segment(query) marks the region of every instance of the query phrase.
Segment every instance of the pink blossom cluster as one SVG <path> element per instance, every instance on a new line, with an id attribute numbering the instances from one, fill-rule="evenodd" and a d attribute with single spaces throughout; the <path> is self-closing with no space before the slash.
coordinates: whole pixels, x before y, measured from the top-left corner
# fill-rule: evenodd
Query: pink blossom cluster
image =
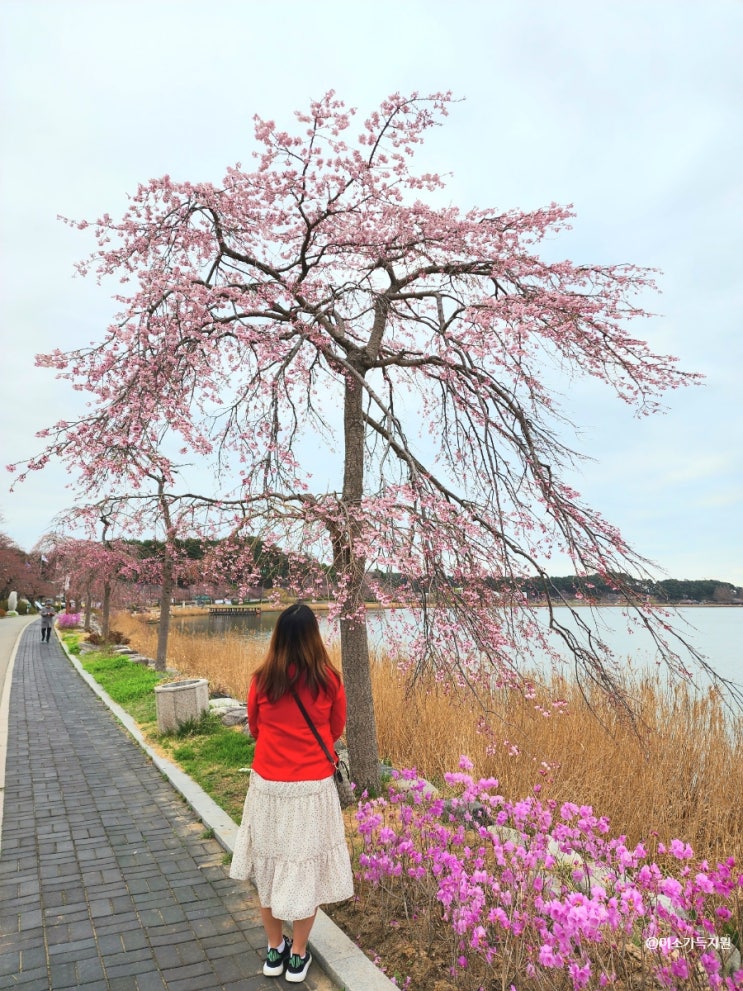
<path id="1" fill-rule="evenodd" d="M 658 847 L 658 864 L 642 844 L 627 846 L 626 836 L 611 837 L 609 820 L 596 816 L 590 807 L 539 799 L 539 785 L 533 795 L 512 803 L 499 794 L 497 779 L 472 779 L 468 758 L 462 758 L 461 771 L 445 776 L 454 798 L 431 797 L 430 788 L 413 770 L 396 772 L 387 797 L 360 802 L 356 820 L 363 845 L 359 861 L 359 880 L 398 896 L 408 914 L 422 917 L 434 905 L 430 925 L 440 922 L 451 953 L 451 975 L 471 982 L 475 974 L 487 987 L 494 978 L 527 979 L 529 987 L 553 987 L 559 971 L 574 989 L 611 987 L 637 971 L 666 988 L 743 989 L 743 970 L 734 971 L 734 935 L 743 917 L 743 875 L 736 874 L 734 859 L 713 865 L 696 859 L 690 846 L 678 839 Z"/>
<path id="2" fill-rule="evenodd" d="M 57 615 L 56 622 L 57 626 L 63 629 L 69 629 L 78 627 L 80 625 L 81 617 L 79 613 L 72 613 L 64 612 Z"/>

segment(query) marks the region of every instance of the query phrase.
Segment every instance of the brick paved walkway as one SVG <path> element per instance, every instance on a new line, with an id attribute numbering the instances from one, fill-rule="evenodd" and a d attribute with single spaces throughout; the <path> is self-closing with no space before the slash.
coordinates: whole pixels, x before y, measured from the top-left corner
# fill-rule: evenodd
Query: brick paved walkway
<path id="1" fill-rule="evenodd" d="M 291 987 L 283 980 L 262 976 L 264 936 L 253 891 L 229 879 L 221 846 L 204 835 L 204 826 L 74 670 L 54 637 L 49 645 L 41 642 L 38 622 L 25 630 L 17 653 L 12 683 L 0 866 L 0 987 L 40 991 L 75 989 L 122 991 L 256 991 Z M 333 985 L 315 962 L 304 986 L 313 991 L 332 991 Z"/>

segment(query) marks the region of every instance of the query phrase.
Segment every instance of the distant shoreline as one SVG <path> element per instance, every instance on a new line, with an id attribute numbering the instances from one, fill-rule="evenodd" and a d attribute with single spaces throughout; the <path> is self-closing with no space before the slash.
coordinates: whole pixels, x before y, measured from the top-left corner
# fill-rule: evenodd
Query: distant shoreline
<path id="1" fill-rule="evenodd" d="M 187 610 L 205 614 L 218 616 L 222 611 L 224 615 L 251 615 L 269 613 L 280 613 L 288 604 L 274 605 L 255 603 L 240 605 L 215 604 L 197 605 L 190 603 L 173 603 L 173 609 L 180 613 Z M 648 604 L 650 608 L 682 609 L 726 609 L 743 607 L 743 602 L 722 603 L 708 602 L 687 602 L 667 603 L 655 601 Z M 553 608 L 592 609 L 609 609 L 626 608 L 627 603 L 600 602 L 591 604 L 581 600 L 568 600 L 553 604 Z M 376 603 L 365 603 L 367 612 L 400 611 L 416 607 L 403 603 L 395 603 L 388 605 Z M 329 610 L 336 604 L 328 600 L 313 601 L 309 600 L 296 600 L 306 602 L 314 610 L 322 612 Z M 548 603 L 539 601 L 531 604 L 537 608 L 545 608 Z M 437 608 L 434 603 L 427 607 L 431 609 Z M 159 613 L 158 607 L 149 612 Z"/>

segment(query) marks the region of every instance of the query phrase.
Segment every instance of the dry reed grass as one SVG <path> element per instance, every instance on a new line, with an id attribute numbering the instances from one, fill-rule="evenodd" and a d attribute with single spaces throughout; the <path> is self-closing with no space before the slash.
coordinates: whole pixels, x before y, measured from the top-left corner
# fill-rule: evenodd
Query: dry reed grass
<path id="1" fill-rule="evenodd" d="M 528 794 L 539 783 L 542 797 L 585 804 L 611 819 L 614 832 L 625 833 L 631 841 L 667 841 L 677 836 L 691 843 L 697 853 L 712 860 L 732 856 L 743 858 L 743 718 L 726 719 L 724 706 L 716 693 L 696 694 L 686 685 L 665 686 L 659 678 L 633 679 L 638 723 L 634 726 L 621 719 L 596 689 L 584 697 L 577 685 L 555 678 L 536 701 L 546 709 L 553 698 L 565 699 L 566 706 L 546 718 L 534 704 L 515 691 L 488 698 L 490 732 L 482 729 L 482 714 L 468 694 L 429 681 L 407 694 L 401 674 L 381 666 L 375 680 L 375 701 L 381 750 L 390 757 L 394 766 L 415 765 L 427 778 L 440 779 L 446 770 L 455 769 L 460 753 L 469 755 L 478 774 L 497 777 L 503 794 L 512 799 Z"/>
<path id="2" fill-rule="evenodd" d="M 168 667 L 174 669 L 182 676 L 208 678 L 211 692 L 220 692 L 239 699 L 246 698 L 249 682 L 253 671 L 261 661 L 265 650 L 265 644 L 242 637 L 235 633 L 228 633 L 221 637 L 206 638 L 196 633 L 184 632 L 172 626 L 168 641 Z M 112 625 L 126 635 L 137 649 L 146 656 L 155 657 L 157 649 L 157 624 L 151 615 L 122 613 L 117 615 Z M 204 610 L 192 610 L 178 615 L 204 615 Z"/>
<path id="3" fill-rule="evenodd" d="M 625 833 L 631 842 L 646 841 L 652 851 L 655 838 L 665 843 L 676 836 L 690 842 L 697 854 L 715 860 L 730 856 L 743 861 L 743 718 L 726 719 L 724 707 L 715 693 L 695 694 L 685 685 L 666 686 L 660 679 L 629 675 L 639 720 L 636 728 L 621 720 L 596 689 L 584 697 L 578 686 L 556 676 L 533 701 L 514 691 L 494 693 L 487 698 L 489 732 L 483 728 L 483 711 L 469 694 L 428 679 L 408 692 L 403 674 L 384 658 L 374 665 L 374 693 L 380 753 L 396 767 L 413 767 L 430 780 L 440 783 L 445 772 L 456 769 L 460 754 L 469 755 L 479 775 L 498 777 L 503 795 L 512 799 L 531 793 L 535 785 L 541 786 L 541 797 L 592 805 L 597 814 L 610 817 L 614 833 Z M 244 699 L 251 674 L 261 659 L 266 645 L 233 634 L 214 640 L 172 630 L 167 663 L 183 675 L 207 677 L 213 689 Z M 144 654 L 155 655 L 156 626 L 123 614 L 115 623 Z M 549 709 L 554 698 L 564 699 L 565 706 L 546 718 L 538 708 Z"/>

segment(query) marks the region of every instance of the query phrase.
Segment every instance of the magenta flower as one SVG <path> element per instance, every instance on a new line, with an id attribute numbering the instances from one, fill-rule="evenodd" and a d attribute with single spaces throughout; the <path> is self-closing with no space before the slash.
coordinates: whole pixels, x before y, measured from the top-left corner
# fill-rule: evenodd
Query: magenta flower
<path id="1" fill-rule="evenodd" d="M 413 789 L 391 789 L 389 796 L 361 806 L 356 814 L 364 846 L 359 862 L 362 880 L 383 888 L 388 898 L 397 890 L 408 917 L 431 918 L 431 925 L 445 925 L 456 970 L 466 968 L 488 987 L 475 962 L 496 980 L 511 953 L 518 954 L 518 972 L 536 986 L 554 984 L 554 971 L 563 971 L 573 991 L 610 986 L 618 980 L 616 948 L 629 938 L 646 940 L 648 977 L 676 990 L 697 991 L 700 966 L 707 972 L 708 988 L 743 988 L 738 976 L 721 976 L 721 928 L 738 910 L 743 891 L 743 878 L 734 875 L 734 860 L 711 867 L 703 860 L 690 867 L 694 851 L 680 840 L 671 842 L 672 856 L 685 863 L 676 878 L 653 861 L 642 843 L 629 849 L 625 837 L 610 837 L 610 823 L 587 806 L 564 803 L 555 819 L 556 803 L 540 801 L 538 794 L 510 803 L 497 793 L 498 781 L 489 778 L 476 781 L 462 768 L 445 778 L 455 794 L 446 800 L 427 798 L 417 772 L 400 772 L 400 780 L 413 783 Z M 491 825 L 483 825 L 468 813 L 473 796 L 486 808 L 492 808 Z M 439 917 L 431 917 L 431 905 L 438 906 Z"/>

